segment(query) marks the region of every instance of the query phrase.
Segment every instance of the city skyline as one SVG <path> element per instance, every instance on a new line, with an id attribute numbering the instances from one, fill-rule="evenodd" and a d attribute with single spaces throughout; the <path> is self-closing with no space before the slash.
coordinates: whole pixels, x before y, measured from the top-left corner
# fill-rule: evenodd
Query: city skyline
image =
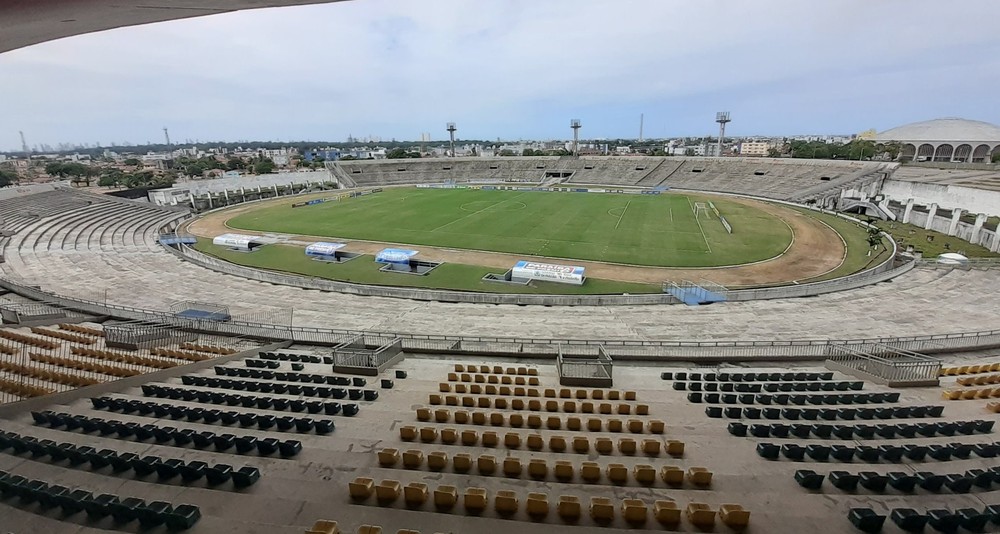
<path id="1" fill-rule="evenodd" d="M 582 119 L 581 139 L 637 138 L 640 114 L 644 114 L 644 138 L 715 136 L 714 112 L 728 110 L 734 115 L 726 133 L 735 136 L 846 135 L 949 115 L 1000 123 L 1000 110 L 986 104 L 1000 77 L 1000 39 L 988 27 L 1000 4 L 973 0 L 962 13 L 940 12 L 932 2 L 773 2 L 750 5 L 721 1 L 687 5 L 657 2 L 483 2 L 472 5 L 450 1 L 416 5 L 396 0 L 366 0 L 302 7 L 256 10 L 127 28 L 68 38 L 0 54 L 0 77 L 16 82 L 0 86 L 1 151 L 21 150 L 20 129 L 30 144 L 159 142 L 165 125 L 176 139 L 260 139 L 322 141 L 355 135 L 418 140 L 426 131 L 434 141 L 446 138 L 445 122 L 457 122 L 457 139 L 569 139 L 569 118 Z"/>

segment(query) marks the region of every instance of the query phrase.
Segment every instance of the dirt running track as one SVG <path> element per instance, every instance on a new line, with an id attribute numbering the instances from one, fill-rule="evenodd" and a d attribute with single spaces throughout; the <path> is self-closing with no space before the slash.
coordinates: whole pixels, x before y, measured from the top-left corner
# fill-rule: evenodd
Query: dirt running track
<path id="1" fill-rule="evenodd" d="M 530 257 L 545 262 L 579 265 L 586 268 L 588 277 L 623 281 L 659 284 L 665 281 L 706 280 L 730 287 L 785 284 L 820 276 L 840 266 L 845 257 L 846 249 L 841 235 L 819 220 L 785 206 L 743 198 L 726 196 L 727 200 L 752 206 L 775 216 L 787 223 L 793 232 L 793 243 L 782 255 L 757 263 L 727 267 L 697 268 L 672 268 L 636 266 L 581 260 L 455 249 L 396 243 L 339 239 L 335 236 L 280 235 L 290 243 L 304 246 L 312 241 L 336 239 L 348 244 L 347 251 L 373 254 L 387 246 L 416 246 L 421 252 L 420 256 L 437 261 L 492 267 L 503 273 L 519 260 Z M 229 219 L 239 214 L 259 208 L 262 204 L 255 202 L 212 213 L 188 223 L 187 230 L 198 237 L 209 238 L 234 230 L 226 225 Z M 264 202 L 288 202 L 289 198 L 279 198 Z M 259 232 L 238 230 L 242 234 L 263 235 Z M 305 197 L 295 197 L 295 201 L 302 201 Z"/>

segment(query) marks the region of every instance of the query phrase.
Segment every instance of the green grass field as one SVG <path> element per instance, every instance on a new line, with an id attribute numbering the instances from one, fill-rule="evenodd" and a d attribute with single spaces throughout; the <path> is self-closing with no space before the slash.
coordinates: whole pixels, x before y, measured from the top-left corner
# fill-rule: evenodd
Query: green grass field
<path id="1" fill-rule="evenodd" d="M 312 260 L 304 255 L 302 247 L 286 245 L 268 245 L 250 254 L 233 251 L 227 248 L 214 245 L 207 239 L 200 239 L 194 247 L 200 251 L 243 266 L 354 283 L 496 293 L 571 294 L 619 294 L 658 293 L 662 288 L 658 285 L 588 278 L 582 287 L 549 282 L 533 282 L 527 286 L 482 281 L 483 275 L 499 270 L 486 267 L 449 263 L 443 264 L 424 276 L 379 272 L 381 265 L 374 262 L 372 256 L 366 255 L 342 264 L 334 264 Z"/>
<path id="2" fill-rule="evenodd" d="M 238 229 L 498 252 L 665 267 L 708 267 L 743 264 L 772 258 L 783 252 L 791 242 L 792 232 L 783 221 L 761 210 L 721 198 L 687 194 L 635 195 L 447 189 L 399 188 L 367 196 L 292 209 L 291 202 L 272 203 L 230 219 L 227 224 Z M 695 219 L 694 203 L 711 201 L 733 226 L 734 234 L 729 234 L 711 210 Z"/>

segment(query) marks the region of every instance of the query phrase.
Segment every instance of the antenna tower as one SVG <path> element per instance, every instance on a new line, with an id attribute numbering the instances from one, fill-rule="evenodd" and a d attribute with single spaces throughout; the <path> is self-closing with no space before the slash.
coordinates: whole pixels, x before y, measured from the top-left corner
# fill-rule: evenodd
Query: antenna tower
<path id="1" fill-rule="evenodd" d="M 578 154 L 578 133 L 581 126 L 581 121 L 578 119 L 571 119 L 571 127 L 573 130 L 573 147 L 572 154 L 577 157 Z"/>
<path id="2" fill-rule="evenodd" d="M 30 152 L 30 150 L 26 142 L 25 136 L 23 132 L 24 131 L 19 131 L 20 136 L 22 144 L 22 150 L 25 154 Z"/>

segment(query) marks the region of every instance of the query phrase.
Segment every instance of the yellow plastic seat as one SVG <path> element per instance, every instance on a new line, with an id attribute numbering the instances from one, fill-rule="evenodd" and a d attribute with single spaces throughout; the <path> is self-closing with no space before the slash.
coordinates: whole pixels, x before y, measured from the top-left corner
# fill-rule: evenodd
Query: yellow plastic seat
<path id="1" fill-rule="evenodd" d="M 526 368 L 527 374 L 530 376 L 538 376 L 538 369 L 536 368 Z"/>
<path id="2" fill-rule="evenodd" d="M 476 398 L 469 396 L 462 396 L 461 399 L 461 406 L 468 408 L 472 408 L 476 406 Z"/>
<path id="3" fill-rule="evenodd" d="M 479 384 L 473 384 L 468 387 L 468 392 L 473 395 L 482 395 L 483 393 L 483 386 Z"/>
<path id="4" fill-rule="evenodd" d="M 513 390 L 513 395 L 516 397 L 525 397 L 527 393 L 526 394 L 526 389 L 523 387 L 515 387 Z"/>
<path id="5" fill-rule="evenodd" d="M 582 420 L 578 417 L 569 417 L 566 421 L 566 426 L 568 430 L 573 431 L 582 431 Z"/>
<path id="6" fill-rule="evenodd" d="M 554 475 L 557 480 L 564 483 L 572 481 L 575 476 L 575 470 L 572 462 L 564 460 L 557 460 L 554 467 Z"/>
<path id="7" fill-rule="evenodd" d="M 506 379 L 509 377 L 504 376 L 502 381 L 499 376 L 495 375 L 491 375 L 487 377 L 487 382 L 491 384 L 501 384 L 499 383 L 507 384 L 511 383 Z"/>
<path id="8" fill-rule="evenodd" d="M 404 502 L 410 506 L 421 506 L 427 501 L 428 495 L 428 489 L 426 484 L 418 482 L 411 482 L 404 487 L 403 490 Z"/>
<path id="9" fill-rule="evenodd" d="M 377 502 L 381 505 L 386 505 L 395 502 L 399 497 L 401 493 L 401 485 L 399 481 L 395 480 L 382 480 L 375 488 Z"/>
<path id="10" fill-rule="evenodd" d="M 461 441 L 463 445 L 468 446 L 475 446 L 478 442 L 478 433 L 474 430 L 463 430 L 461 434 Z"/>
<path id="11" fill-rule="evenodd" d="M 541 401 L 538 399 L 530 399 L 528 402 L 528 410 L 530 411 L 537 412 L 541 411 Z"/>
<path id="12" fill-rule="evenodd" d="M 629 401 L 635 401 L 637 397 L 637 395 L 635 391 L 629 390 L 627 390 L 622 392 L 624 400 Z"/>
<path id="13" fill-rule="evenodd" d="M 642 447 L 643 451 L 646 455 L 653 456 L 659 456 L 661 449 L 661 443 L 659 440 L 651 439 L 644 439 L 642 442 Z"/>
<path id="14" fill-rule="evenodd" d="M 429 404 L 434 405 L 442 405 L 443 403 L 442 396 L 438 394 L 430 394 L 429 397 Z"/>
<path id="15" fill-rule="evenodd" d="M 494 400 L 494 407 L 497 409 L 502 409 L 504 410 L 508 408 L 508 400 L 505 398 L 498 398 Z"/>
<path id="16" fill-rule="evenodd" d="M 528 465 L 528 475 L 534 479 L 543 479 L 547 477 L 548 471 L 548 465 L 544 459 L 534 458 L 536 459 L 530 459 Z"/>
<path id="17" fill-rule="evenodd" d="M 665 430 L 665 423 L 661 420 L 650 420 L 647 425 L 648 431 L 652 434 L 663 434 Z"/>
<path id="18" fill-rule="evenodd" d="M 622 485 L 627 483 L 629 472 L 627 467 L 622 464 L 613 463 L 608 465 L 606 470 L 608 479 L 615 484 Z"/>
<path id="19" fill-rule="evenodd" d="M 555 389 L 551 388 L 545 388 L 544 391 L 543 396 L 546 398 L 556 398 L 557 396 Z"/>
<path id="20" fill-rule="evenodd" d="M 514 413 L 509 415 L 509 424 L 511 427 L 518 428 L 523 427 L 525 421 L 523 415 L 518 413 Z"/>
<path id="21" fill-rule="evenodd" d="M 527 425 L 529 428 L 536 429 L 541 428 L 542 424 L 542 420 L 540 416 L 532 414 L 527 417 Z"/>
<path id="22" fill-rule="evenodd" d="M 503 468 L 504 475 L 510 478 L 519 478 L 523 470 L 522 464 L 518 458 L 512 457 L 508 457 L 503 460 L 502 468 Z"/>
<path id="23" fill-rule="evenodd" d="M 492 401 L 490 397 L 477 397 L 477 407 L 482 408 L 487 408 L 487 409 L 492 407 Z"/>
<path id="24" fill-rule="evenodd" d="M 518 376 L 514 378 L 514 383 L 515 385 L 519 385 L 521 386 L 526 385 L 527 381 L 525 377 L 519 376 Z"/>
<path id="25" fill-rule="evenodd" d="M 527 391 L 526 395 L 529 397 L 536 398 L 541 397 L 541 395 L 538 389 L 536 388 L 528 388 Z M 533 384 L 536 385 L 538 384 Z"/>
<path id="26" fill-rule="evenodd" d="M 487 420 L 487 413 L 479 411 L 475 411 L 471 413 L 471 418 L 472 424 L 481 426 L 486 424 Z"/>
<path id="27" fill-rule="evenodd" d="M 306 534 L 340 534 L 340 530 L 336 521 L 324 520 L 317 520 L 311 529 L 306 532 Z"/>
<path id="28" fill-rule="evenodd" d="M 600 524 L 606 524 L 612 522 L 615 516 L 615 505 L 611 499 L 604 497 L 591 497 L 590 510 L 591 519 Z"/>
<path id="29" fill-rule="evenodd" d="M 519 509 L 519 504 L 517 494 L 510 490 L 498 490 L 495 496 L 494 506 L 498 514 L 507 516 L 516 514 Z"/>
<path id="30" fill-rule="evenodd" d="M 455 423 L 464 425 L 465 424 L 469 424 L 470 418 L 470 412 L 463 410 L 456 410 L 454 414 Z"/>
<path id="31" fill-rule="evenodd" d="M 465 489 L 464 498 L 464 506 L 467 512 L 475 514 L 482 513 L 488 505 L 488 498 L 487 491 L 485 488 L 472 487 Z"/>
<path id="32" fill-rule="evenodd" d="M 402 458 L 404 467 L 410 469 L 415 469 L 421 467 L 423 460 L 423 451 L 416 449 L 412 449 L 403 452 Z"/>
<path id="33" fill-rule="evenodd" d="M 613 408 L 612 404 L 608 403 L 601 403 L 599 406 L 599 413 L 605 415 L 609 415 L 613 413 Z"/>
<path id="34" fill-rule="evenodd" d="M 519 434 L 513 432 L 505 433 L 504 439 L 504 443 L 505 447 L 512 449 L 516 449 L 520 447 L 521 443 L 521 438 Z"/>
<path id="35" fill-rule="evenodd" d="M 460 404 L 459 397 L 456 395 L 445 395 L 445 405 L 452 406 L 457 406 Z"/>
<path id="36" fill-rule="evenodd" d="M 512 394 L 512 390 L 510 386 L 506 386 L 502 385 L 498 388 L 498 394 L 504 396 L 511 396 Z"/>
<path id="37" fill-rule="evenodd" d="M 448 409 L 438 409 L 434 411 L 434 418 L 436 422 L 441 423 L 446 423 L 450 420 L 451 413 Z"/>
<path id="38" fill-rule="evenodd" d="M 598 418 L 589 418 L 587 421 L 587 430 L 593 432 L 600 432 L 603 427 L 603 421 Z"/>
<path id="39" fill-rule="evenodd" d="M 438 432 L 436 428 L 432 427 L 422 427 L 420 430 L 420 440 L 425 443 L 431 443 L 437 440 Z"/>
<path id="40" fill-rule="evenodd" d="M 653 466 L 646 464 L 638 464 L 633 467 L 633 475 L 637 482 L 643 485 L 649 486 L 655 483 L 657 475 L 656 470 Z"/>
<path id="41" fill-rule="evenodd" d="M 560 417 L 556 416 L 551 416 L 546 419 L 546 427 L 551 430 L 557 430 L 561 429 L 562 422 Z"/>
<path id="42" fill-rule="evenodd" d="M 617 404 L 617 414 L 622 415 L 631 415 L 631 405 L 627 404 Z"/>
<path id="43" fill-rule="evenodd" d="M 416 427 L 412 426 L 401 426 L 400 429 L 400 436 L 401 440 L 406 441 L 414 441 L 417 436 L 417 431 Z"/>
<path id="44" fill-rule="evenodd" d="M 467 453 L 459 453 L 454 455 L 452 460 L 453 470 L 457 473 L 466 473 L 471 470 L 472 462 L 471 456 Z"/>
<path id="45" fill-rule="evenodd" d="M 487 447 L 492 448 L 497 446 L 499 442 L 499 437 L 497 433 L 492 431 L 483 432 L 481 444 L 483 447 Z"/>
<path id="46" fill-rule="evenodd" d="M 627 422 L 627 428 L 629 432 L 638 434 L 643 433 L 643 429 L 644 425 L 642 420 L 634 419 L 629 419 Z"/>
<path id="47" fill-rule="evenodd" d="M 587 390 L 583 389 L 577 389 L 575 392 L 575 398 L 579 400 L 585 400 L 588 398 L 588 394 Z"/>
<path id="48" fill-rule="evenodd" d="M 527 513 L 532 519 L 539 520 L 545 518 L 549 513 L 549 505 L 546 493 L 532 492 L 528 494 L 526 501 L 526 509 Z"/>
<path id="49" fill-rule="evenodd" d="M 419 408 L 416 410 L 416 414 L 418 421 L 425 422 L 430 421 L 432 416 L 431 410 L 428 408 Z"/>
<path id="50" fill-rule="evenodd" d="M 463 364 L 454 364 L 454 371 L 458 373 L 465 372 L 465 365 Z"/>
<path id="51" fill-rule="evenodd" d="M 595 440 L 595 449 L 599 454 L 606 455 L 611 455 L 614 451 L 614 442 L 609 438 L 600 437 Z"/>
<path id="52" fill-rule="evenodd" d="M 573 438 L 573 449 L 575 453 L 584 454 L 590 451 L 590 443 L 588 438 L 584 436 L 578 436 Z"/>
<path id="53" fill-rule="evenodd" d="M 716 511 L 707 504 L 703 503 L 692 502 L 687 505 L 686 514 L 689 522 L 699 528 L 706 529 L 713 528 L 715 524 Z"/>
<path id="54" fill-rule="evenodd" d="M 621 392 L 617 390 L 609 390 L 607 395 L 607 399 L 610 400 L 620 400 L 622 397 Z"/>
<path id="55" fill-rule="evenodd" d="M 683 456 L 685 448 L 685 443 L 681 441 L 677 440 L 667 440 L 666 447 L 666 452 L 668 455 L 676 457 Z"/>
<path id="56" fill-rule="evenodd" d="M 382 526 L 364 524 L 358 527 L 357 534 L 382 534 Z"/>
<path id="57" fill-rule="evenodd" d="M 574 523 L 578 521 L 581 515 L 581 503 L 579 497 L 571 495 L 561 495 L 557 507 L 557 512 L 560 518 L 565 522 L 570 523 Z"/>
<path id="58" fill-rule="evenodd" d="M 660 523 L 665 526 L 672 527 L 678 525 L 681 520 L 681 510 L 674 501 L 668 500 L 656 500 L 654 503 L 654 518 Z"/>
<path id="59" fill-rule="evenodd" d="M 977 390 L 968 390 L 963 392 L 961 398 L 964 400 L 970 400 L 975 399 L 978 392 Z"/>
<path id="60" fill-rule="evenodd" d="M 484 389 L 485 393 L 488 395 L 494 395 L 498 394 L 498 389 L 496 385 L 486 385 Z"/>
<path id="61" fill-rule="evenodd" d="M 383 449 L 378 452 L 378 457 L 379 465 L 383 467 L 394 467 L 398 462 L 400 457 L 399 450 L 392 448 L 386 448 L 388 449 Z"/>
<path id="62" fill-rule="evenodd" d="M 497 412 L 490 412 L 490 424 L 493 426 L 504 426 L 505 422 L 505 418 L 503 413 Z"/>
<path id="63" fill-rule="evenodd" d="M 719 508 L 719 516 L 722 522 L 729 527 L 736 530 L 741 530 L 747 528 L 749 524 L 750 512 L 744 509 L 741 505 L 735 504 L 722 504 Z"/>
<path id="64" fill-rule="evenodd" d="M 631 525 L 636 526 L 645 524 L 648 518 L 648 509 L 644 501 L 637 499 L 623 499 L 622 504 L 622 515 L 625 521 Z"/>
<path id="65" fill-rule="evenodd" d="M 618 441 L 618 447 L 619 451 L 623 454 L 630 455 L 634 455 L 637 450 L 637 444 L 634 438 L 623 438 Z"/>
<path id="66" fill-rule="evenodd" d="M 712 476 L 712 472 L 704 467 L 698 467 L 697 466 L 688 468 L 687 477 L 691 484 L 697 487 L 709 487 L 711 484 Z"/>
<path id="67" fill-rule="evenodd" d="M 683 485 L 685 474 L 684 470 L 680 467 L 669 465 L 665 465 L 661 467 L 660 474 L 661 479 L 669 486 L 675 487 L 679 487 Z"/>
<path id="68" fill-rule="evenodd" d="M 433 471 L 442 471 L 448 466 L 448 454 L 442 451 L 433 451 L 427 455 L 428 468 Z"/>
<path id="69" fill-rule="evenodd" d="M 544 441 L 541 435 L 537 434 L 529 434 L 526 440 L 527 448 L 531 450 L 538 451 L 542 450 L 544 447 Z"/>
<path id="70" fill-rule="evenodd" d="M 482 384 L 487 382 L 487 380 L 485 376 L 481 374 L 478 373 L 474 375 L 474 382 Z M 491 383 L 496 383 L 495 378 L 496 377 L 490 377 L 494 379 Z"/>
<path id="71" fill-rule="evenodd" d="M 619 433 L 624 429 L 622 420 L 618 419 L 609 419 L 607 422 L 607 428 L 609 432 Z"/>
<path id="72" fill-rule="evenodd" d="M 603 400 L 604 398 L 604 391 L 600 389 L 596 389 L 591 391 L 591 398 L 594 400 Z"/>
<path id="73" fill-rule="evenodd" d="M 535 376 L 530 376 L 527 382 L 529 386 L 539 386 L 540 384 L 540 380 Z"/>
<path id="74" fill-rule="evenodd" d="M 437 487 L 434 491 L 434 503 L 436 508 L 440 510 L 449 510 L 453 508 L 457 502 L 458 498 L 457 489 L 453 486 L 447 485 L 443 485 Z"/>
<path id="75" fill-rule="evenodd" d="M 549 449 L 553 452 L 564 452 L 567 448 L 566 438 L 562 436 L 551 436 L 549 440 Z"/>
<path id="76" fill-rule="evenodd" d="M 373 479 L 365 477 L 358 477 L 349 483 L 349 494 L 351 498 L 360 501 L 367 500 L 374 492 L 374 483 Z"/>
<path id="77" fill-rule="evenodd" d="M 963 391 L 959 390 L 946 390 L 942 392 L 942 399 L 947 400 L 957 400 L 961 399 Z"/>
<path id="78" fill-rule="evenodd" d="M 593 402 L 582 402 L 580 406 L 580 412 L 583 413 L 591 414 L 595 413 L 595 406 Z"/>
<path id="79" fill-rule="evenodd" d="M 575 401 L 564 401 L 562 405 L 562 411 L 566 413 L 575 413 L 577 410 L 577 405 Z"/>
<path id="80" fill-rule="evenodd" d="M 581 464 L 581 478 L 588 483 L 597 483 L 601 478 L 601 472 L 600 465 L 595 462 L 586 461 Z"/>
<path id="81" fill-rule="evenodd" d="M 497 462 L 496 459 L 493 455 L 480 455 L 477 460 L 477 467 L 481 475 L 493 475 L 496 471 Z"/>
<path id="82" fill-rule="evenodd" d="M 458 442 L 459 435 L 457 430 L 453 428 L 445 428 L 440 431 L 440 438 L 442 443 L 451 445 Z"/>
<path id="83" fill-rule="evenodd" d="M 526 406 L 524 400 L 519 398 L 516 398 L 511 400 L 511 409 L 516 410 L 524 410 Z"/>
<path id="84" fill-rule="evenodd" d="M 454 385 L 454 393 L 459 394 L 466 394 L 469 390 L 467 384 L 462 383 L 458 383 Z"/>

